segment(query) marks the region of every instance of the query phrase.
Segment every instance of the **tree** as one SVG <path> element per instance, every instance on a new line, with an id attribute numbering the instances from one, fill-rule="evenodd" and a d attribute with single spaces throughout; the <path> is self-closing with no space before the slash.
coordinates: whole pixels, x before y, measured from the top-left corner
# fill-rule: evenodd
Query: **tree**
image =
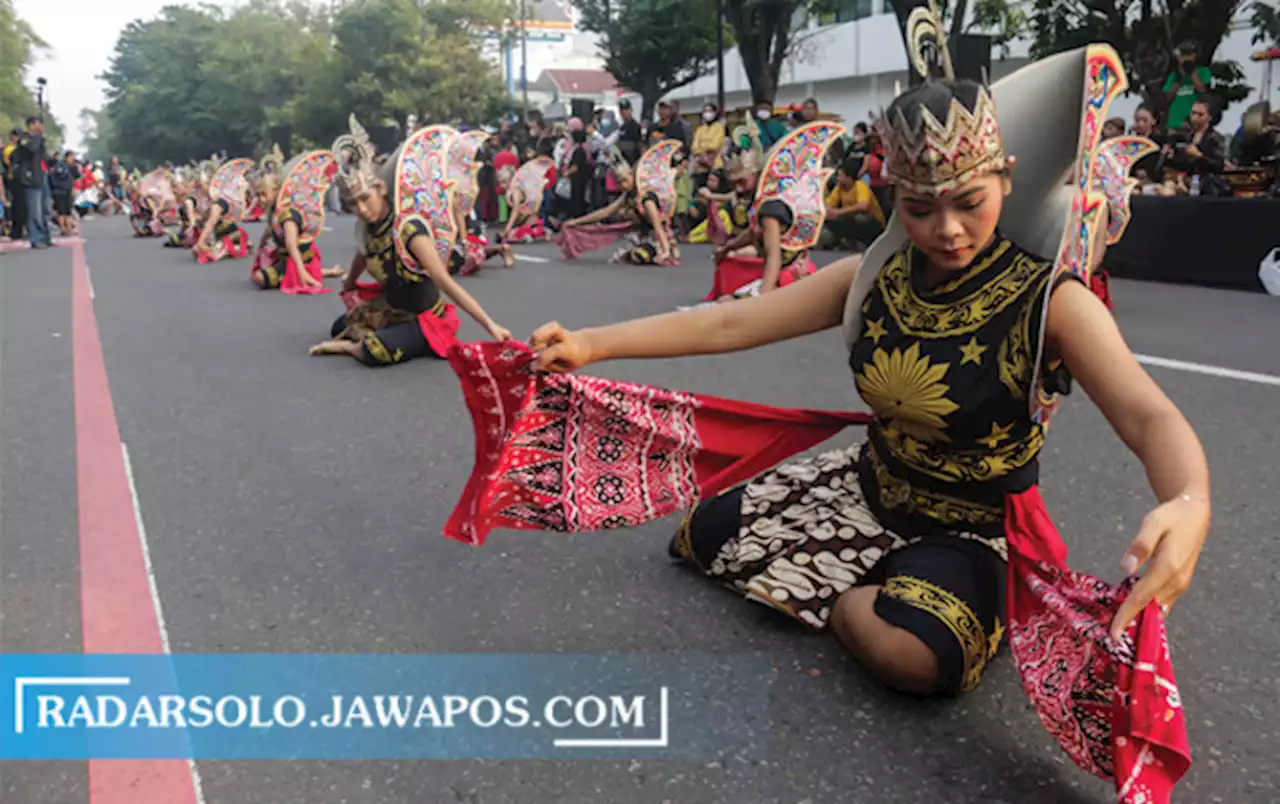
<path id="1" fill-rule="evenodd" d="M 107 163 L 114 152 L 116 137 L 111 119 L 104 110 L 82 109 L 79 114 L 79 124 L 81 135 L 81 140 L 84 144 L 84 158 Z"/>
<path id="2" fill-rule="evenodd" d="M 1004 41 L 1025 36 L 1032 40 L 1030 55 L 1035 59 L 1094 43 L 1106 43 L 1115 48 L 1124 62 L 1131 89 L 1160 114 L 1168 108 L 1162 86 L 1176 66 L 1175 50 L 1183 41 L 1196 40 L 1214 76 L 1214 91 L 1224 105 L 1246 98 L 1249 92 L 1238 64 L 1231 61 L 1212 61 L 1213 55 L 1228 32 L 1234 16 L 1248 0 L 1165 0 L 1157 3 L 1150 0 L 1034 0 L 1029 14 L 1008 13 L 1016 8 L 1006 0 L 978 0 L 973 17 L 981 23 L 970 27 L 992 30 Z M 892 0 L 900 24 L 922 0 Z"/>
<path id="3" fill-rule="evenodd" d="M 17 16 L 12 0 L 0 0 L 0 132 L 7 143 L 7 132 L 14 127 L 24 127 L 26 118 L 38 112 L 37 99 L 26 84 L 27 74 L 36 54 L 48 47 L 27 22 Z M 51 142 L 61 141 L 62 132 L 60 126 L 50 111 L 45 109 L 46 135 Z"/>
<path id="4" fill-rule="evenodd" d="M 840 4 L 837 0 L 723 0 L 724 15 L 733 32 L 745 72 L 756 100 L 773 102 L 776 98 L 778 84 L 782 66 L 804 38 L 799 29 L 811 18 L 835 11 Z"/>
<path id="5" fill-rule="evenodd" d="M 714 3 L 702 0 L 572 0 L 581 14 L 580 24 L 583 29 L 600 35 L 600 53 L 605 61 L 605 67 L 621 85 L 641 95 L 644 100 L 640 119 L 649 119 L 650 105 L 670 91 L 690 83 L 702 75 L 706 67 L 717 56 L 716 27 L 718 22 Z"/>

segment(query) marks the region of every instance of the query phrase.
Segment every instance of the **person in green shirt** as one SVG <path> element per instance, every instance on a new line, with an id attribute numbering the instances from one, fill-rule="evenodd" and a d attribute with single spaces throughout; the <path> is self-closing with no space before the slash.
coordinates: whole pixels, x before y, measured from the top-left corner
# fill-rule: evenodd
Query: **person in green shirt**
<path id="1" fill-rule="evenodd" d="M 1198 66 L 1199 46 L 1191 41 L 1180 45 L 1177 52 L 1177 69 L 1169 74 L 1163 88 L 1169 107 L 1167 126 L 1170 130 L 1178 129 L 1185 124 L 1193 106 L 1199 96 L 1209 91 L 1212 79 L 1211 70 L 1205 66 Z"/>

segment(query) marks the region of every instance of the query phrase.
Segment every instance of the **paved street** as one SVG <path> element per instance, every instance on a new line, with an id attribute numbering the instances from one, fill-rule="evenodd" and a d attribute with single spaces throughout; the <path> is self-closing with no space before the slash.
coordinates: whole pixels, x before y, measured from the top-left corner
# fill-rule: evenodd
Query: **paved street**
<path id="1" fill-rule="evenodd" d="M 482 550 L 446 540 L 439 532 L 472 466 L 472 431 L 456 378 L 446 363 L 427 360 L 375 371 L 344 357 L 308 357 L 342 308 L 336 293 L 314 299 L 257 291 L 249 285 L 247 260 L 197 266 L 187 252 L 133 237 L 125 218 L 87 222 L 84 253 L 120 439 L 126 446 L 172 652 L 421 652 L 704 651 L 766 655 L 779 671 L 772 698 L 772 751 L 765 761 L 675 762 L 199 762 L 207 804 L 825 804 L 913 802 L 1108 802 L 1109 790 L 1071 765 L 1034 716 L 1006 654 L 991 668 L 977 692 L 956 702 L 916 702 L 882 692 L 827 637 L 813 636 L 669 563 L 670 520 L 629 532 L 578 535 L 496 532 Z M 1151 373 L 1189 417 L 1205 443 L 1214 473 L 1215 525 L 1192 587 L 1168 621 L 1195 761 L 1178 802 L 1280 802 L 1279 586 L 1280 385 L 1153 366 Z M 79 506 L 72 294 L 73 248 L 0 255 L 0 652 L 80 652 L 86 641 L 83 590 Z M 682 268 L 605 265 L 606 252 L 566 264 L 552 245 L 519 250 L 537 259 L 504 271 L 496 260 L 464 285 L 519 338 L 549 319 L 578 327 L 663 311 L 700 299 L 711 281 L 710 249 L 688 246 Z M 1058 415 L 1043 457 L 1044 492 L 1078 569 L 1118 581 L 1121 554 L 1152 502 L 1143 470 L 1079 391 Z M 1116 280 L 1117 317 L 1136 353 L 1280 377 L 1280 298 Z M 848 408 L 859 405 L 838 333 L 832 332 L 744 354 L 679 361 L 605 364 L 590 371 L 613 377 L 795 408 Z M 0 764 L 0 802 L 16 804 L 84 804 L 90 792 L 85 762 Z M 346 264 L 352 248 L 352 218 L 335 218 L 321 242 L 327 265 Z M 478 340 L 484 332 L 464 316 L 462 338 Z"/>

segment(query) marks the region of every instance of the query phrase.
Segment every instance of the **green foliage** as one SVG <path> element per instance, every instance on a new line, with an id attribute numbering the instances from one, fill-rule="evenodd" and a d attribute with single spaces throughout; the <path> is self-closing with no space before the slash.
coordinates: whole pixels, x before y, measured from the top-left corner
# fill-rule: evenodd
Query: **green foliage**
<path id="1" fill-rule="evenodd" d="M 509 18 L 508 0 L 350 0 L 337 6 L 303 0 L 251 0 L 230 10 L 211 5 L 166 6 L 155 19 L 134 21 L 121 34 L 109 69 L 104 75 L 108 101 L 102 115 L 81 116 L 93 149 L 117 153 L 130 164 L 148 167 L 169 161 L 180 164 L 218 152 L 253 156 L 270 148 L 269 129 L 278 125 L 292 126 L 294 151 L 307 147 L 327 147 L 345 128 L 351 112 L 372 127 L 415 114 L 422 120 L 479 122 L 503 91 L 495 70 L 481 55 L 481 35 Z"/>
<path id="2" fill-rule="evenodd" d="M 1162 113 L 1168 106 L 1162 87 L 1176 65 L 1175 50 L 1183 41 L 1194 40 L 1200 45 L 1202 63 L 1208 62 L 1214 77 L 1212 90 L 1226 105 L 1247 97 L 1249 92 L 1238 65 L 1225 61 L 1212 61 L 1212 56 L 1230 29 L 1231 21 L 1246 0 L 1168 0 L 1159 4 L 1146 0 L 1034 0 L 1027 29 L 1033 40 L 1032 56 L 1036 58 L 1098 42 L 1111 44 L 1123 58 L 1132 91 L 1139 93 L 1146 103 Z M 988 0 L 997 4 L 1005 0 Z"/>
<path id="3" fill-rule="evenodd" d="M 650 106 L 670 91 L 690 83 L 703 74 L 717 54 L 716 28 L 717 18 L 714 2 L 681 0 L 572 0 L 581 14 L 581 24 L 584 29 L 600 34 L 600 51 L 605 60 L 605 67 L 622 86 L 641 94 L 644 100 L 642 119 L 649 119 Z"/>
<path id="4" fill-rule="evenodd" d="M 27 84 L 31 78 L 28 74 L 32 61 L 38 52 L 48 47 L 27 22 L 17 16 L 12 0 L 0 0 L 0 133 L 7 144 L 7 132 L 14 127 L 25 127 L 25 118 L 39 112 L 36 96 Z M 61 125 L 46 108 L 45 115 L 46 135 L 51 142 L 61 141 Z"/>
<path id="5" fill-rule="evenodd" d="M 1262 44 L 1266 47 L 1280 47 L 1280 9 L 1261 0 L 1254 0 L 1251 11 L 1251 22 L 1254 28 L 1254 33 L 1251 41 L 1255 44 Z"/>
<path id="6" fill-rule="evenodd" d="M 797 35 L 796 27 L 807 20 L 835 12 L 841 4 L 840 0 L 723 0 L 723 7 L 726 20 L 733 31 L 746 74 L 756 100 L 775 101 L 782 66 L 803 38 Z"/>

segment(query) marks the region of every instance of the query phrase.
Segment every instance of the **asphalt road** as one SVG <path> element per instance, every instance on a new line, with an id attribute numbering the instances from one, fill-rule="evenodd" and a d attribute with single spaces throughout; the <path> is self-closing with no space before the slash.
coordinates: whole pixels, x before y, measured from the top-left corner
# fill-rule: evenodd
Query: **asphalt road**
<path id="1" fill-rule="evenodd" d="M 295 298 L 251 288 L 245 261 L 196 266 L 186 253 L 134 238 L 123 219 L 96 220 L 85 225 L 96 315 L 122 442 L 127 445 L 173 652 L 375 652 L 706 651 L 763 655 L 776 665 L 769 758 L 750 761 L 199 762 L 208 804 L 844 804 L 848 802 L 1106 802 L 1109 789 L 1073 767 L 1039 724 L 1006 657 L 995 663 L 976 692 L 956 702 L 916 702 L 881 691 L 827 637 L 814 637 L 670 564 L 664 553 L 671 521 L 627 532 L 570 536 L 498 531 L 481 550 L 447 541 L 439 531 L 472 465 L 471 427 L 456 380 L 446 363 L 429 361 L 373 371 L 345 357 L 307 357 L 341 310 L 337 297 Z M 1150 370 L 1199 430 L 1214 469 L 1215 527 L 1193 585 L 1168 622 L 1195 760 L 1178 802 L 1280 802 L 1279 578 L 1280 387 L 1164 368 Z M 69 248 L 0 256 L 0 651 L 82 651 Z M 519 250 L 541 260 L 506 270 L 495 264 L 464 283 L 503 324 L 522 337 L 548 319 L 579 327 L 667 310 L 700 298 L 710 281 L 709 250 L 689 247 L 680 269 L 607 266 L 603 255 L 565 264 L 551 245 Z M 1044 455 L 1044 492 L 1078 568 L 1117 581 L 1119 557 L 1152 502 L 1143 471 L 1081 392 L 1058 415 Z M 1280 376 L 1280 300 L 1257 295 L 1116 281 L 1117 316 L 1135 352 Z M 837 332 L 737 355 L 598 366 L 599 374 L 771 404 L 817 408 L 859 406 Z M 84 762 L 0 764 L 0 800 L 6 804 L 80 804 L 89 798 Z M 352 218 L 338 218 L 320 243 L 330 265 L 350 255 Z M 464 319 L 462 338 L 483 338 L 481 328 Z"/>

